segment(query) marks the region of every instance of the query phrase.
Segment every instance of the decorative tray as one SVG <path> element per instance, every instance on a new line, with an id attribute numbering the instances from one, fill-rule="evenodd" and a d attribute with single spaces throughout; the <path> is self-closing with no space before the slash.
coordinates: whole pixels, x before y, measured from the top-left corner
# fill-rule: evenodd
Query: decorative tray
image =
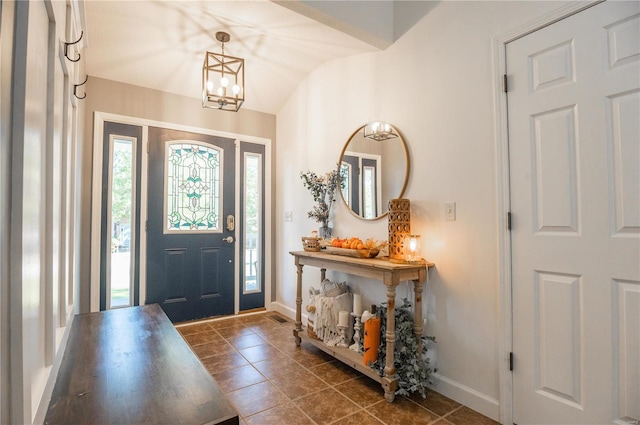
<path id="1" fill-rule="evenodd" d="M 339 248 L 335 247 L 327 246 L 325 248 L 327 253 L 337 255 L 359 258 L 375 258 L 379 253 L 379 248 L 365 249 L 360 249 L 362 250 L 355 249 Z"/>

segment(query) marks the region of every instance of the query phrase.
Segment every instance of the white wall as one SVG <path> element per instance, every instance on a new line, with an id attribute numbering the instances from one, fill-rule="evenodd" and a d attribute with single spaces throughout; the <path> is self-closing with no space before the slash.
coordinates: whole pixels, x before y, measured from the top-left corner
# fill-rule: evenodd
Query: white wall
<path id="1" fill-rule="evenodd" d="M 432 352 L 438 372 L 434 383 L 437 390 L 493 418 L 498 419 L 499 387 L 499 281 L 498 226 L 503 224 L 497 210 L 494 103 L 492 39 L 563 5 L 559 2 L 442 2 L 393 45 L 384 51 L 330 62 L 313 72 L 297 89 L 277 115 L 276 178 L 277 266 L 277 308 L 292 311 L 295 307 L 295 269 L 289 251 L 301 249 L 300 236 L 309 234 L 317 225 L 305 215 L 314 203 L 297 175 L 308 169 L 323 173 L 333 167 L 346 140 L 355 129 L 368 121 L 383 120 L 391 123 L 403 132 L 409 146 L 412 170 L 406 194 L 412 205 L 412 233 L 422 234 L 424 255 L 436 264 L 426 290 L 427 325 L 426 334 L 435 336 L 438 341 Z M 387 218 L 373 222 L 360 221 L 351 215 L 340 202 L 335 209 L 334 235 L 387 238 Z M 386 296 L 381 284 L 334 274 L 335 279 L 346 279 L 364 294 L 365 304 L 382 302 Z M 320 272 L 307 267 L 304 274 L 303 298 L 307 293 L 309 285 L 317 285 Z M 444 202 L 457 202 L 457 221 L 444 221 Z M 403 283 L 397 294 L 401 298 L 410 292 Z M 283 214 L 293 211 L 293 222 L 284 222 Z"/>
<path id="2" fill-rule="evenodd" d="M 71 7 L 77 7 L 77 3 L 58 1 L 33 1 L 2 4 L 2 22 L 12 19 L 15 25 L 3 28 L 2 85 L 2 152 L 9 157 L 2 169 L 2 210 L 9 213 L 1 216 L 3 264 L 8 264 L 8 274 L 3 268 L 2 273 L 0 345 L 1 361 L 1 400 L 0 422 L 27 424 L 43 421 L 73 315 L 75 302 L 73 286 L 77 279 L 71 266 L 76 256 L 66 243 L 80 233 L 71 206 L 78 197 L 71 184 L 77 175 L 71 159 L 79 133 L 71 122 L 78 122 L 73 115 L 78 108 L 74 107 L 70 96 L 73 82 L 78 80 L 76 65 L 61 54 L 62 42 L 68 40 L 77 23 L 71 20 Z M 11 49 L 6 49 L 5 37 L 15 41 Z M 5 90 L 8 80 L 11 84 L 11 91 Z"/>

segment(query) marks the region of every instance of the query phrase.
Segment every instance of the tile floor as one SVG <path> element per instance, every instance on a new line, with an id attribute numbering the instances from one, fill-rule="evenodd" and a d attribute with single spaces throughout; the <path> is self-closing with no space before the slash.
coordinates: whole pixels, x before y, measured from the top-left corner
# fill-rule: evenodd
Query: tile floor
<path id="1" fill-rule="evenodd" d="M 296 347 L 292 331 L 294 326 L 291 320 L 281 323 L 272 318 L 276 313 L 269 312 L 235 317 L 221 320 L 176 325 L 178 330 L 239 412 L 242 425 L 323 425 L 327 424 L 342 425 L 393 425 L 429 424 L 438 425 L 486 425 L 498 423 L 456 402 L 433 391 L 429 392 L 425 400 L 420 395 L 409 398 L 399 397 L 392 403 L 386 402 L 379 384 L 337 361 L 314 346 L 303 342 L 301 347 Z"/>

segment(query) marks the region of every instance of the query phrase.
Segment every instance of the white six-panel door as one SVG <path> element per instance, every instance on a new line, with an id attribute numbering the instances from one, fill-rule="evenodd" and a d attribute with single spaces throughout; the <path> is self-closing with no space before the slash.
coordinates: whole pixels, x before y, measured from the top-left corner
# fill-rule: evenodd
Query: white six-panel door
<path id="1" fill-rule="evenodd" d="M 515 358 L 513 376 L 513 422 L 519 424 L 631 424 L 640 420 L 640 2 L 615 2 L 603 3 L 507 44 L 510 191 L 512 226 L 513 348 Z"/>

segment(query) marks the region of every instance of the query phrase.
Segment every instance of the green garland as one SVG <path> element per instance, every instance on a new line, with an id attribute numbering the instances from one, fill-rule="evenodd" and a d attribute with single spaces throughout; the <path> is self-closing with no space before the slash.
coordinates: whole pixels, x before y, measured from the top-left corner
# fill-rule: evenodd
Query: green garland
<path id="1" fill-rule="evenodd" d="M 410 309 L 412 304 L 404 297 L 403 304 L 395 309 L 395 348 L 394 363 L 398 380 L 398 388 L 394 394 L 407 396 L 411 393 L 418 392 L 426 398 L 427 386 L 430 382 L 430 378 L 432 371 L 429 365 L 429 360 L 426 355 L 427 349 L 427 340 L 435 342 L 435 337 L 422 337 L 422 359 L 418 359 L 417 350 L 418 345 L 413 328 L 413 320 Z M 384 371 L 386 356 L 386 345 L 385 341 L 387 309 L 385 302 L 377 307 L 377 316 L 381 318 L 381 342 L 378 352 L 378 360 L 370 365 L 379 372 L 380 376 L 384 376 Z"/>

